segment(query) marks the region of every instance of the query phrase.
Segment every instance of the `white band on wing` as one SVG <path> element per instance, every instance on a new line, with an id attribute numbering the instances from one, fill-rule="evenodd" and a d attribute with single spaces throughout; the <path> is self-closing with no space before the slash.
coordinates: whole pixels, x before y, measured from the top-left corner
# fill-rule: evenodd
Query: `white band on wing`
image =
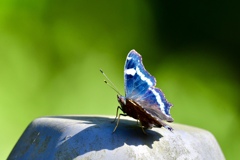
<path id="1" fill-rule="evenodd" d="M 127 69 L 123 72 L 125 72 L 125 74 L 134 76 L 136 74 L 136 70 L 133 68 L 129 68 L 131 69 Z"/>
<path id="2" fill-rule="evenodd" d="M 145 76 L 139 69 L 137 66 L 136 71 L 137 73 L 143 81 L 147 82 L 149 86 L 153 86 L 153 84 L 150 79 Z"/>
<path id="3" fill-rule="evenodd" d="M 151 90 L 153 94 L 154 94 L 159 105 L 161 110 L 165 115 L 169 117 L 169 116 L 165 111 L 165 107 L 166 107 L 162 101 L 160 96 L 159 93 L 154 90 L 155 89 L 149 88 L 149 90 Z"/>

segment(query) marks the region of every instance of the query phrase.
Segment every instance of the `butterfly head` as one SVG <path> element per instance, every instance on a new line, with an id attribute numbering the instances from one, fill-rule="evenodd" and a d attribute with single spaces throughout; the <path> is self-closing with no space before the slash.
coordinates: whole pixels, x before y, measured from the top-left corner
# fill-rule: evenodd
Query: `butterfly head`
<path id="1" fill-rule="evenodd" d="M 117 95 L 117 99 L 120 105 L 122 106 L 126 105 L 126 98 L 125 97 L 121 95 Z"/>

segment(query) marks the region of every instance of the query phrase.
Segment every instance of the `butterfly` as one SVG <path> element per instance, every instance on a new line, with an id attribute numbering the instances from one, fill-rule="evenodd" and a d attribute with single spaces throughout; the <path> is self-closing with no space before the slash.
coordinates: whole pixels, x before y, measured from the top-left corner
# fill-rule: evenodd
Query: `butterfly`
<path id="1" fill-rule="evenodd" d="M 129 116 L 139 121 L 144 133 L 145 133 L 144 129 L 150 129 L 155 126 L 158 127 L 163 127 L 173 132 L 173 128 L 166 124 L 164 121 L 170 122 L 174 121 L 170 114 L 170 109 L 173 105 L 168 102 L 163 93 L 160 89 L 155 87 L 156 85 L 156 80 L 145 68 L 142 62 L 142 56 L 134 50 L 131 50 L 128 54 L 125 62 L 124 71 L 124 78 L 125 96 L 121 95 L 118 91 L 117 99 L 120 105 L 117 107 L 117 111 L 115 121 L 118 116 L 118 120 L 113 132 L 116 130 L 121 116 Z M 119 108 L 123 113 L 118 114 Z M 112 88 L 116 90 L 114 84 Z M 107 78 L 111 83 L 111 81 Z"/>

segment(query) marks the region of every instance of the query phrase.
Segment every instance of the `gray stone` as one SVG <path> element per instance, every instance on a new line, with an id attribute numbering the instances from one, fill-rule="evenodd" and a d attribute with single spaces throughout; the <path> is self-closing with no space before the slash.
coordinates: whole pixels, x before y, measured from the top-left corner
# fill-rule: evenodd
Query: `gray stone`
<path id="1" fill-rule="evenodd" d="M 209 132 L 202 129 L 174 123 L 168 124 L 173 127 L 174 131 L 172 132 L 164 128 L 154 128 L 150 130 L 146 130 L 147 135 L 143 133 L 136 120 L 131 118 L 123 117 L 122 116 L 116 132 L 112 133 L 116 123 L 111 123 L 114 118 L 105 116 L 56 116 L 54 117 L 44 117 L 36 119 L 29 125 L 13 149 L 8 158 L 10 160 L 14 159 L 18 160 L 23 159 L 29 160 L 36 159 L 60 160 L 79 159 L 97 159 L 95 160 L 108 159 L 120 160 L 127 159 L 165 159 L 169 160 L 174 159 L 183 160 L 187 159 L 220 160 L 225 159 L 223 154 L 214 136 Z"/>

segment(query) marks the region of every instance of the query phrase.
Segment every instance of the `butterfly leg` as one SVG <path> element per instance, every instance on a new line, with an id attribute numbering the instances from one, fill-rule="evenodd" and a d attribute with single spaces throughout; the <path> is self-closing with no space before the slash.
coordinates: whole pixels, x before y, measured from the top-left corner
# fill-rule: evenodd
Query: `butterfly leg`
<path id="1" fill-rule="evenodd" d="M 173 128 L 167 125 L 163 127 L 167 129 L 172 132 L 173 132 Z"/>
<path id="2" fill-rule="evenodd" d="M 121 110 L 123 109 L 119 106 L 118 105 L 116 113 L 116 117 L 115 118 L 112 122 L 113 124 L 115 122 L 118 116 L 118 112 L 119 108 Z"/>
<path id="3" fill-rule="evenodd" d="M 125 114 L 119 114 L 118 116 L 118 120 L 116 125 L 113 131 L 113 134 L 115 132 L 118 126 L 120 120 L 120 116 L 128 116 Z"/>
<path id="4" fill-rule="evenodd" d="M 139 123 L 141 128 L 143 132 L 143 133 L 147 135 L 147 134 L 144 129 L 144 127 L 139 119 L 137 119 L 137 123 Z M 139 116 L 138 115 L 138 117 L 139 117 Z"/>
<path id="5" fill-rule="evenodd" d="M 147 134 L 144 129 L 144 126 L 141 125 L 141 130 L 142 128 L 143 133 L 147 135 Z M 141 124 L 141 123 L 140 122 L 140 124 Z"/>

